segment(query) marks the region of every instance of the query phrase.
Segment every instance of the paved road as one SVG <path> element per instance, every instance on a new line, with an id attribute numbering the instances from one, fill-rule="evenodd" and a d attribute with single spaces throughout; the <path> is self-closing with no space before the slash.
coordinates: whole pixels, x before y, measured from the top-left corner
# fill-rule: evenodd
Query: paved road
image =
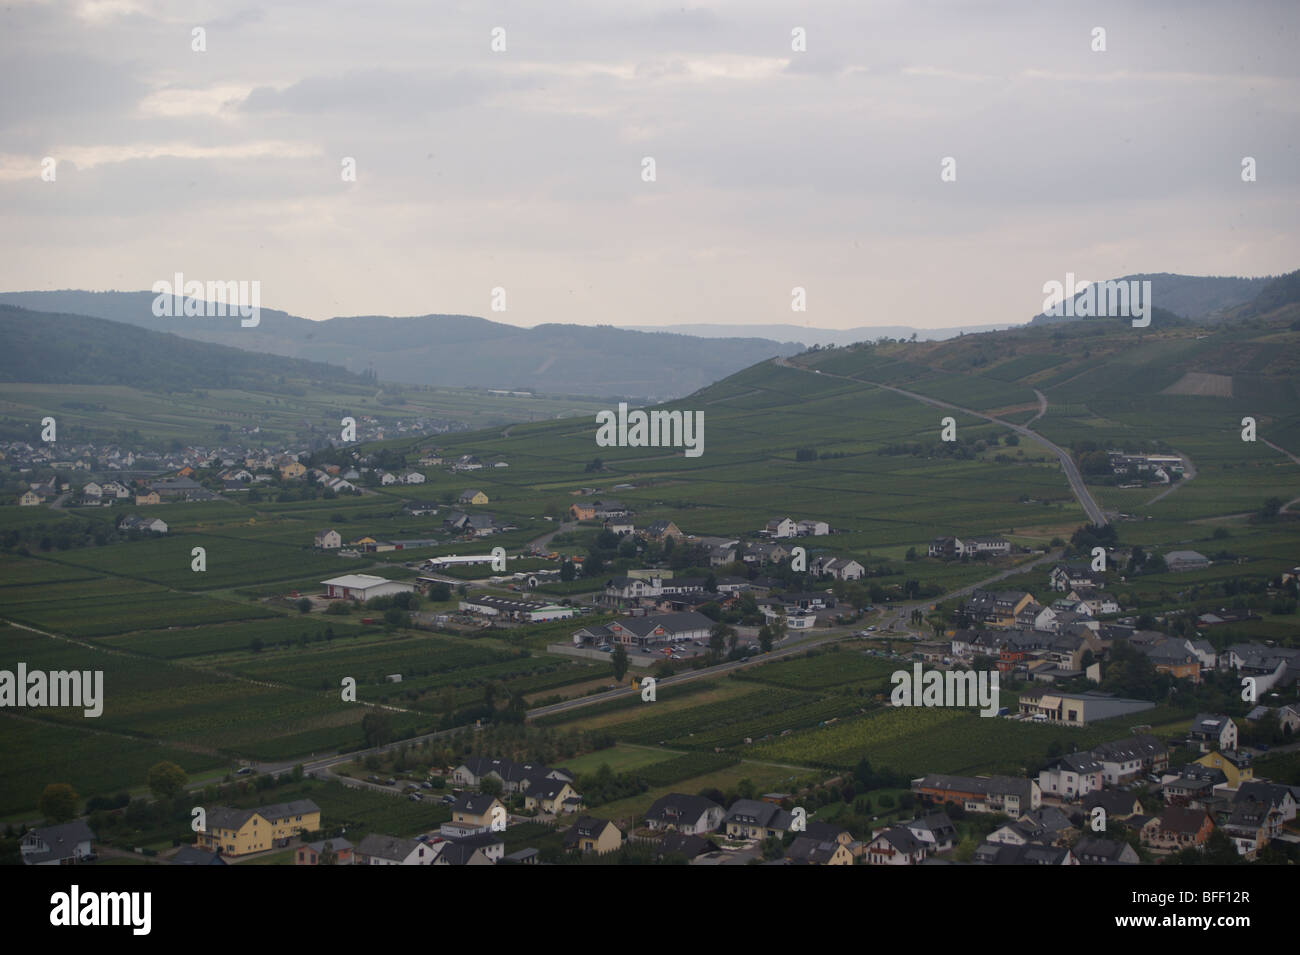
<path id="1" fill-rule="evenodd" d="M 1037 441 L 1052 450 L 1060 461 L 1072 491 L 1092 523 L 1099 526 L 1109 523 L 1108 518 L 1093 498 L 1069 453 L 1026 425 L 1018 425 L 987 414 L 869 379 L 813 371 L 783 359 L 775 359 L 778 364 L 810 373 L 860 383 L 869 384 L 939 408 L 958 411 L 1009 428 L 1020 435 Z M 1039 413 L 1031 420 L 1036 420 L 1046 412 L 1047 399 L 1041 392 L 1034 390 L 1040 405 Z"/>

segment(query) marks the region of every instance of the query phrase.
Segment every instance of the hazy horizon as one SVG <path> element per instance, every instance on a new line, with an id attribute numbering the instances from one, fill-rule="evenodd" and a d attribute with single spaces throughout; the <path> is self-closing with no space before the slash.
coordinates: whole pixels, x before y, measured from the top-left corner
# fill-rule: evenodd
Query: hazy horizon
<path id="1" fill-rule="evenodd" d="M 17 1 L 4 9 L 0 195 L 8 214 L 0 286 L 15 290 L 144 290 L 179 271 L 194 279 L 260 281 L 262 305 L 311 319 L 361 315 L 469 314 L 526 328 L 548 322 L 663 327 L 686 324 L 941 328 L 1025 323 L 1043 308 L 1043 283 L 1073 274 L 1099 280 L 1135 273 L 1265 276 L 1295 269 L 1300 178 L 1295 163 L 1300 65 L 1293 54 L 1300 9 L 1281 1 L 1226 8 L 1210 3 L 1092 4 L 1087 11 L 999 2 L 776 5 L 725 3 L 689 8 L 655 3 L 523 5 L 279 3 L 235 9 L 139 0 Z M 790 310 L 792 287 L 806 288 L 807 312 Z M 1242 182 L 1242 157 L 1256 160 L 1257 181 Z M 956 181 L 940 180 L 943 158 L 956 159 Z M 507 311 L 490 309 L 495 287 L 506 289 Z M 1106 29 L 1106 51 L 1092 51 L 1094 27 Z M 645 156 L 655 158 L 656 182 L 642 181 Z M 341 178 L 344 158 L 356 159 L 356 182 Z M 792 51 L 793 29 L 805 30 L 807 51 Z M 54 182 L 41 178 L 45 158 L 56 160 Z M 206 51 L 192 50 L 194 28 L 203 28 Z M 496 27 L 504 30 L 505 50 L 491 50 Z"/>

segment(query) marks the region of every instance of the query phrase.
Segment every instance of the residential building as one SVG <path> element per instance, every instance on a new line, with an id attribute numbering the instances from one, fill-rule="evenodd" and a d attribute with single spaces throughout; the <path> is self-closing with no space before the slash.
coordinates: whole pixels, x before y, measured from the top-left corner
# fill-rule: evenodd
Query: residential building
<path id="1" fill-rule="evenodd" d="M 1212 749 L 1227 750 L 1237 750 L 1238 738 L 1238 729 L 1234 721 L 1225 714 L 1198 713 L 1192 722 L 1189 732 L 1189 740 L 1199 746 L 1202 752 L 1207 752 Z"/>
<path id="2" fill-rule="evenodd" d="M 647 812 L 645 819 L 647 827 L 655 831 L 674 829 L 683 833 L 700 835 L 713 832 L 721 825 L 725 812 L 723 807 L 704 797 L 677 793 L 671 793 L 656 800 Z"/>
<path id="3" fill-rule="evenodd" d="M 335 865 L 352 865 L 354 861 L 354 848 L 352 843 L 341 836 L 300 845 L 295 852 L 295 865 L 319 865 L 326 852 L 326 845 L 333 856 Z"/>
<path id="4" fill-rule="evenodd" d="M 198 832 L 195 847 L 230 856 L 235 856 L 287 846 L 290 839 L 304 832 L 318 831 L 321 827 L 321 810 L 312 800 L 297 800 L 290 802 L 248 809 L 236 809 L 219 806 L 209 808 L 206 815 L 207 829 Z"/>
<path id="5" fill-rule="evenodd" d="M 23 834 L 19 847 L 20 855 L 25 865 L 67 865 L 81 863 L 93 854 L 94 833 L 84 821 L 75 820 L 57 825 L 35 828 Z"/>
<path id="6" fill-rule="evenodd" d="M 563 844 L 566 849 L 587 853 L 604 854 L 621 848 L 625 835 L 613 822 L 588 816 L 581 816 L 566 831 L 563 838 Z"/>
<path id="7" fill-rule="evenodd" d="M 407 839 L 380 834 L 371 834 L 364 837 L 355 850 L 354 865 L 433 865 L 438 855 L 442 844 L 432 845 L 413 839 Z"/>

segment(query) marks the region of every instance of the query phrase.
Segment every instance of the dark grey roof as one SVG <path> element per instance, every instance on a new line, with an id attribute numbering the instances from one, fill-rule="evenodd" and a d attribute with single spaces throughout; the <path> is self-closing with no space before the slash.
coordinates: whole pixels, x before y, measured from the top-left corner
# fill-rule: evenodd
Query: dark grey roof
<path id="1" fill-rule="evenodd" d="M 646 814 L 646 819 L 673 824 L 684 822 L 696 823 L 707 811 L 723 808 L 716 803 L 704 797 L 678 793 L 670 793 L 655 801 Z"/>

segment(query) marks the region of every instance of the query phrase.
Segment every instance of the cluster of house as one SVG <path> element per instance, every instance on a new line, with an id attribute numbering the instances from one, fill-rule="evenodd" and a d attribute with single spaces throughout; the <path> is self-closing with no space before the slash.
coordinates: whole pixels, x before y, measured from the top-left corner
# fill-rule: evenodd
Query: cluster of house
<path id="1" fill-rule="evenodd" d="M 349 843 L 347 864 L 370 865 L 451 865 L 536 864 L 539 852 L 529 847 L 507 855 L 501 835 L 508 828 L 510 816 L 504 803 L 495 795 L 479 791 L 487 779 L 494 779 L 504 795 L 521 797 L 525 810 L 555 820 L 578 813 L 585 807 L 581 796 L 574 787 L 575 777 L 566 770 L 501 758 L 470 757 L 452 771 L 449 778 L 453 786 L 467 788 L 450 804 L 451 819 L 436 829 L 411 839 L 371 833 L 353 848 Z M 302 846 L 297 853 L 297 864 L 318 864 L 323 842 Z M 573 825 L 566 834 L 565 844 L 576 847 L 579 825 Z"/>
<path id="2" fill-rule="evenodd" d="M 1174 454 L 1156 454 L 1130 453 L 1118 450 L 1108 450 L 1107 454 L 1113 475 L 1121 476 L 1134 472 L 1140 477 L 1147 478 L 1162 483 L 1170 483 L 1172 472 L 1182 476 L 1186 467 L 1181 456 Z"/>
<path id="3" fill-rule="evenodd" d="M 761 533 L 770 538 L 779 539 L 806 536 L 823 536 L 831 533 L 831 528 L 827 522 L 814 519 L 795 520 L 787 516 L 769 519 Z"/>
<path id="4" fill-rule="evenodd" d="M 928 546 L 927 552 L 928 556 L 947 560 L 978 557 L 992 557 L 1005 556 L 1011 554 L 1011 544 L 1003 538 L 991 536 L 960 538 L 948 536 L 935 538 Z"/>
<path id="5" fill-rule="evenodd" d="M 999 671 L 1051 683 L 1086 676 L 1098 682 L 1100 672 L 1084 665 L 1089 654 L 1094 662 L 1102 660 L 1117 644 L 1124 643 L 1148 658 L 1157 672 L 1200 683 L 1205 672 L 1223 668 L 1254 678 L 1257 694 L 1293 685 L 1300 676 L 1300 649 L 1249 643 L 1234 644 L 1220 653 L 1204 638 L 1171 636 L 1157 631 L 1141 630 L 1129 621 L 1104 622 L 1097 617 L 1120 611 L 1113 597 L 1098 589 L 1102 577 L 1087 570 L 1060 565 L 1051 571 L 1050 582 L 1053 591 L 1068 590 L 1066 596 L 1044 607 L 1027 592 L 975 591 L 962 608 L 972 626 L 952 631 L 950 643 L 918 645 L 918 653 L 934 662 L 968 664 L 981 655 L 995 658 Z M 1243 619 L 1250 613 L 1225 610 L 1200 617 L 1206 626 Z"/>
<path id="6" fill-rule="evenodd" d="M 1221 829 L 1244 858 L 1252 861 L 1273 838 L 1299 843 L 1300 837 L 1283 829 L 1294 818 L 1300 788 L 1253 778 L 1249 758 L 1237 751 L 1235 723 L 1223 714 L 1198 714 L 1189 728 L 1187 741 L 1203 750 L 1200 757 L 1171 773 L 1168 748 L 1152 735 L 1140 734 L 1054 759 L 1035 779 L 1002 776 L 972 777 L 931 774 L 912 781 L 912 792 L 930 806 L 959 805 L 967 812 L 1002 813 L 1013 820 L 992 832 L 974 852 L 975 863 L 1058 865 L 1139 863 L 1138 855 L 1125 839 L 1106 837 L 1107 828 L 1120 822 L 1156 854 L 1203 846 L 1216 828 Z M 891 864 L 919 864 L 944 849 L 918 845 L 922 839 L 895 826 Z M 1148 815 L 1134 790 L 1134 783 L 1143 783 L 1163 800 L 1162 810 Z"/>
<path id="7" fill-rule="evenodd" d="M 831 591 L 783 592 L 781 582 L 770 578 L 714 577 L 710 589 L 709 578 L 661 576 L 665 571 L 644 570 L 608 579 L 595 601 L 604 607 L 627 611 L 628 615 L 608 625 L 581 628 L 572 635 L 575 646 L 605 646 L 615 643 L 645 648 L 708 638 L 713 621 L 699 610 L 707 604 L 717 604 L 726 610 L 747 593 L 754 596 L 756 604 L 769 623 L 783 622 L 789 630 L 810 629 L 815 625 L 819 612 L 833 610 L 838 602 Z"/>

